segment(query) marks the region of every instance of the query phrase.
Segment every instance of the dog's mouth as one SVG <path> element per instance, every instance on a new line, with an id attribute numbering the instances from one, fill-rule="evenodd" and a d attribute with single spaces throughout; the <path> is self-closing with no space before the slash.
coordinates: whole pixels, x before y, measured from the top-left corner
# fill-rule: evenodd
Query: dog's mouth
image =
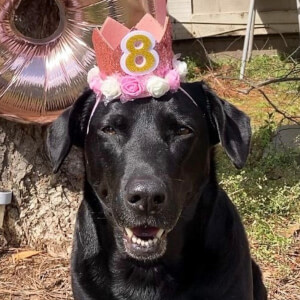
<path id="1" fill-rule="evenodd" d="M 155 227 L 151 227 L 146 225 L 130 228 L 124 228 L 124 239 L 125 249 L 128 254 L 132 257 L 139 260 L 151 260 L 156 259 L 163 255 L 166 249 L 166 241 L 167 231 L 161 228 Z"/>

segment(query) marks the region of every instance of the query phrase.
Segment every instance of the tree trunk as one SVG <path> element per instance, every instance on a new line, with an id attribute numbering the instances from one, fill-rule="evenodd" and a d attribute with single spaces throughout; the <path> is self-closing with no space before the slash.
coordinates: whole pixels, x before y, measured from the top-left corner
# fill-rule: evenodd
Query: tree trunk
<path id="1" fill-rule="evenodd" d="M 4 222 L 4 227 L 0 235 L 0 247 L 6 244 L 13 246 L 20 246 L 27 245 L 39 249 L 43 249 L 59 255 L 66 256 L 70 253 L 73 228 L 75 217 L 79 202 L 82 197 L 82 188 L 84 176 L 84 168 L 82 160 L 82 153 L 77 149 L 72 150 L 58 174 L 52 174 L 52 169 L 46 154 L 46 150 L 44 145 L 45 127 L 18 124 L 0 119 L 0 188 L 13 190 L 13 197 L 12 204 L 7 206 Z"/>

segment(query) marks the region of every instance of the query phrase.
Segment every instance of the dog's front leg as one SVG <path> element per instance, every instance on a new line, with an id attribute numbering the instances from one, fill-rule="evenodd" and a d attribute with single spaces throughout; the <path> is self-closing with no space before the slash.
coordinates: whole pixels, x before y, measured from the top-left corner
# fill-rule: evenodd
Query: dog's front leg
<path id="1" fill-rule="evenodd" d="M 107 264 L 109 259 L 101 244 L 101 239 L 99 235 L 105 234 L 105 221 L 103 224 L 99 224 L 96 219 L 104 220 L 97 215 L 102 212 L 94 212 L 86 200 L 84 200 L 80 206 L 77 216 L 74 238 L 71 265 L 72 288 L 75 300 L 114 300 L 114 298 L 111 294 L 109 289 L 110 283 Z"/>

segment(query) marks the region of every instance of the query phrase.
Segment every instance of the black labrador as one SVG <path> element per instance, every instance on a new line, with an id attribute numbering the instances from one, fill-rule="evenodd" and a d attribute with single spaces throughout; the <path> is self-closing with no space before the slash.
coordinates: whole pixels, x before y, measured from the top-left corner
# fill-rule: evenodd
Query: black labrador
<path id="1" fill-rule="evenodd" d="M 140 300 L 266 300 L 267 296 L 259 268 L 251 258 L 246 235 L 238 213 L 229 198 L 217 183 L 214 159 L 214 146 L 220 142 L 237 169 L 243 167 L 248 156 L 251 133 L 249 117 L 227 102 L 219 98 L 202 82 L 181 84 L 191 97 L 181 90 L 175 93 L 168 93 L 159 99 L 145 98 L 123 104 L 119 101 L 113 101 L 106 106 L 102 103 L 98 106 L 93 117 L 89 120 L 96 98 L 92 90 L 86 90 L 71 108 L 67 110 L 49 127 L 47 142 L 48 151 L 56 173 L 73 144 L 83 148 L 86 172 L 84 199 L 78 211 L 74 240 L 71 267 L 73 292 L 75 300 L 119 300 L 123 299 Z"/>

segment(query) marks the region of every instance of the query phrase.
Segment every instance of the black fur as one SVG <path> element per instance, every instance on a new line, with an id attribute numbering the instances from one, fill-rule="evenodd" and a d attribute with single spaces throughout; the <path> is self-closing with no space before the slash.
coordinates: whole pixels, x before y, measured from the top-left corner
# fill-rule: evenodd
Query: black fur
<path id="1" fill-rule="evenodd" d="M 86 170 L 86 181 L 84 189 L 84 199 L 78 211 L 71 264 L 73 292 L 75 300 L 119 300 L 123 299 L 140 300 L 193 300 L 266 300 L 267 296 L 259 268 L 251 259 L 246 234 L 236 209 L 226 194 L 217 183 L 214 160 L 214 145 L 220 142 L 237 169 L 243 167 L 248 156 L 251 132 L 249 118 L 235 107 L 214 95 L 203 82 L 181 85 L 197 101 L 197 106 L 181 91 L 168 94 L 159 99 L 141 99 L 123 104 L 116 100 L 106 106 L 101 103 L 91 121 L 88 135 L 87 128 L 90 114 L 95 102 L 95 95 L 89 90 L 85 91 L 74 105 L 49 127 L 47 140 L 48 152 L 56 172 L 73 145 L 83 147 Z M 166 240 L 155 253 L 150 253 L 148 257 L 138 251 L 131 253 L 124 245 L 124 227 L 131 228 L 145 224 L 169 230 Z M 143 203 L 154 207 L 141 211 L 131 200 L 138 187 Z M 153 193 L 159 193 L 159 202 L 152 202 Z"/>

